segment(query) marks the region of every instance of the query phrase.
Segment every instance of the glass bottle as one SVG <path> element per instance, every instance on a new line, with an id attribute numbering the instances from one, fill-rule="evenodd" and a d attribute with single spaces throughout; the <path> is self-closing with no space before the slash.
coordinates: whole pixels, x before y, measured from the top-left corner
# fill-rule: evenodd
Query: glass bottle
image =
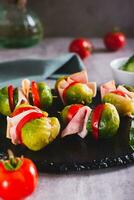
<path id="1" fill-rule="evenodd" d="M 1 47 L 14 48 L 29 47 L 34 45 L 38 43 L 43 37 L 43 28 L 41 23 L 38 17 L 31 11 L 30 11 L 26 8 L 27 0 L 8 0 L 6 5 L 0 8 L 0 45 Z"/>

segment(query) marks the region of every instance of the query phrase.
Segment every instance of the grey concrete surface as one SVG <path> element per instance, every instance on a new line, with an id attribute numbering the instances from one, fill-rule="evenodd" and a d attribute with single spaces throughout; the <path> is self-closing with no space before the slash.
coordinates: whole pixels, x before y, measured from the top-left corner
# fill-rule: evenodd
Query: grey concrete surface
<path id="1" fill-rule="evenodd" d="M 123 168 L 118 168 L 101 170 L 91 171 L 83 173 L 79 173 L 63 175 L 47 174 L 40 174 L 39 179 L 39 183 L 37 189 L 28 200 L 101 200 L 99 199 L 108 200 L 134 200 L 134 165 Z M 109 64 L 112 59 L 124 56 L 129 56 L 133 54 L 134 50 L 134 39 L 129 39 L 127 46 L 123 49 L 117 52 L 113 53 L 106 52 L 104 48 L 103 43 L 101 39 L 91 39 L 96 49 L 96 51 L 89 58 L 85 60 L 85 66 L 88 72 L 89 79 L 92 81 L 97 81 L 98 84 L 109 80 L 113 78 L 110 69 Z M 10 50 L 2 49 L 0 51 L 0 61 L 16 59 L 17 58 L 37 57 L 46 58 L 54 57 L 67 52 L 68 46 L 72 38 L 52 38 L 50 39 L 46 39 L 36 47 L 27 49 Z M 48 83 L 53 87 L 54 82 L 49 80 Z"/>

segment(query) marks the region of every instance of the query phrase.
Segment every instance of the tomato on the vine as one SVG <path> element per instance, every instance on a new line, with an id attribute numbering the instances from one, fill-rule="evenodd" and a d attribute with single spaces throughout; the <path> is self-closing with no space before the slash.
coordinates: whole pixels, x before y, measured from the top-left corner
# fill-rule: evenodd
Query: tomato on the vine
<path id="1" fill-rule="evenodd" d="M 5 200 L 20 200 L 32 194 L 35 189 L 37 185 L 38 179 L 38 173 L 36 167 L 33 162 L 29 159 L 22 157 L 18 158 L 20 157 L 15 158 L 11 152 L 10 153 L 9 160 L 4 161 L 0 161 L 0 198 L 4 199 Z"/>
<path id="2" fill-rule="evenodd" d="M 84 38 L 76 38 L 78 39 L 74 39 L 71 43 L 69 47 L 69 51 L 72 52 L 76 53 L 83 59 L 90 56 L 91 52 L 93 47 L 91 42 Z"/>

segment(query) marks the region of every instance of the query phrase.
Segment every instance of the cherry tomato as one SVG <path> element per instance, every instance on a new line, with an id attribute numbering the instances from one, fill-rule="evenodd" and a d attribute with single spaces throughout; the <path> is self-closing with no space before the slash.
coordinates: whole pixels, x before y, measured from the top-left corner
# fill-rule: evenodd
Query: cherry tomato
<path id="1" fill-rule="evenodd" d="M 103 113 L 104 107 L 106 105 L 103 104 L 98 105 L 94 110 L 93 109 L 91 122 L 92 126 L 93 136 L 95 139 L 98 139 L 99 135 L 99 125 L 101 117 L 102 111 Z"/>
<path id="2" fill-rule="evenodd" d="M 0 161 L 0 198 L 1 198 L 5 200 L 19 200 L 23 199 L 28 196 L 32 194 L 36 187 L 38 182 L 38 173 L 36 167 L 33 162 L 29 159 L 23 157 L 19 158 L 14 158 L 13 156 L 8 160 L 4 161 Z"/>
<path id="3" fill-rule="evenodd" d="M 16 130 L 17 135 L 19 140 L 19 143 L 22 144 L 23 143 L 22 140 L 21 134 L 21 130 L 26 123 L 32 120 L 46 116 L 43 114 L 45 113 L 40 113 L 36 112 L 38 113 L 34 112 L 32 112 L 28 114 L 23 118 L 21 119 L 17 125 Z"/>
<path id="4" fill-rule="evenodd" d="M 124 97 L 126 96 L 125 93 L 119 90 L 115 90 L 115 91 L 110 92 Z"/>
<path id="5" fill-rule="evenodd" d="M 40 100 L 40 98 L 38 90 L 38 86 L 36 82 L 34 81 L 32 81 L 32 86 L 31 87 L 32 91 L 33 103 L 35 107 L 36 105 L 39 109 L 41 107 Z"/>
<path id="6" fill-rule="evenodd" d="M 72 104 L 68 110 L 67 117 L 67 122 L 70 122 L 71 120 L 81 107 L 83 107 L 83 105 L 81 104 L 73 104 L 73 106 Z"/>
<path id="7" fill-rule="evenodd" d="M 104 38 L 104 43 L 107 49 L 111 51 L 116 51 L 124 47 L 126 43 L 126 39 L 125 35 L 121 32 L 109 32 L 111 33 L 107 33 Z"/>
<path id="8" fill-rule="evenodd" d="M 74 40 L 73 40 L 70 45 L 69 47 L 69 51 L 72 52 L 76 53 L 83 59 L 89 56 L 90 56 L 92 50 L 92 46 L 91 42 L 87 40 L 84 38 L 79 38 Z"/>
<path id="9" fill-rule="evenodd" d="M 15 107 L 14 100 L 14 89 L 12 85 L 8 86 L 8 95 L 9 103 L 11 111 L 12 113 Z"/>

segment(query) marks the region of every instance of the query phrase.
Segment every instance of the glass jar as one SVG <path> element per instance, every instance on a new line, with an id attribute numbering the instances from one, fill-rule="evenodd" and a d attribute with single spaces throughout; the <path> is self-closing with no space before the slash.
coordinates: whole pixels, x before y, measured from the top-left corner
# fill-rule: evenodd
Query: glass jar
<path id="1" fill-rule="evenodd" d="M 8 0 L 8 3 L 4 6 L 0 8 L 0 46 L 3 47 L 14 48 L 29 47 L 34 45 L 38 43 L 43 37 L 43 28 L 41 23 L 39 19 L 33 12 L 28 10 L 26 7 L 26 0 Z"/>

